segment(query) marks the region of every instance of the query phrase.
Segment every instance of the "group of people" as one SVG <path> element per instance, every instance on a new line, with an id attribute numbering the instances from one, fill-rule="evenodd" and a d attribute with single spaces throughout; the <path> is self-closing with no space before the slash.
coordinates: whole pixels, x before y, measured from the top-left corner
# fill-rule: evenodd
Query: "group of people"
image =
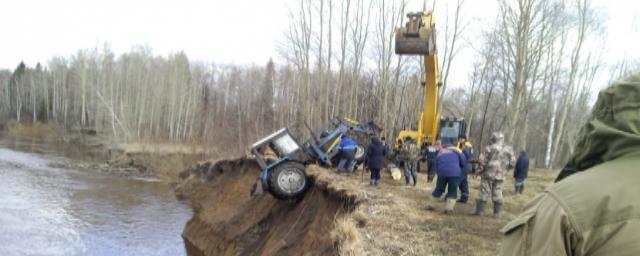
<path id="1" fill-rule="evenodd" d="M 371 136 L 371 142 L 367 148 L 365 154 L 365 167 L 371 174 L 369 185 L 372 186 L 378 186 L 380 178 L 380 171 L 384 166 L 386 157 L 388 154 L 389 148 L 385 141 L 384 137 L 380 138 L 376 136 Z M 347 134 L 346 134 L 341 137 L 340 143 L 338 144 L 339 156 L 339 160 L 337 170 L 338 174 L 346 170 L 348 171 L 349 175 L 352 175 L 357 161 L 356 161 L 355 157 L 357 149 L 357 142 Z"/>
<path id="2" fill-rule="evenodd" d="M 637 255 L 640 250 L 640 222 L 636 221 L 640 213 L 640 202 L 634 198 L 640 188 L 636 184 L 640 173 L 636 170 L 640 160 L 640 98 L 640 72 L 615 83 L 600 93 L 590 118 L 579 134 L 575 151 L 552 185 L 530 202 L 521 214 L 500 230 L 504 237 L 501 247 L 500 255 Z M 462 136 L 456 146 L 448 143 L 428 145 L 416 157 L 415 146 L 404 145 L 415 143 L 411 138 L 402 141 L 406 151 L 398 156 L 405 168 L 405 184 L 417 184 L 417 160 L 424 158 L 428 165 L 427 181 L 432 182 L 437 173 L 436 187 L 431 195 L 438 200 L 447 189 L 445 212 L 452 212 L 456 202 L 458 187 L 462 192 L 458 202 L 466 202 L 469 196 L 467 176 L 472 170 L 470 163 L 473 158 L 473 148 Z M 517 161 L 511 147 L 505 144 L 503 134 L 498 132 L 491 135 L 491 144 L 483 149 L 477 161 L 480 165 L 479 172 L 474 174 L 481 176 L 480 190 L 473 215 L 481 215 L 489 199 L 493 201 L 493 215 L 499 218 L 503 202 L 502 189 L 507 171 L 514 167 L 515 194 L 523 194 L 530 161 L 525 151 L 520 152 Z M 385 143 L 375 136 L 367 150 L 367 166 L 371 173 L 371 185 L 378 185 L 380 178 L 379 174 L 389 150 Z"/>
<path id="3" fill-rule="evenodd" d="M 404 170 L 405 185 L 417 186 L 419 163 L 426 159 L 427 167 L 427 182 L 432 182 L 437 174 L 436 186 L 432 192 L 432 197 L 439 199 L 444 195 L 445 213 L 452 213 L 456 203 L 467 203 L 469 196 L 469 190 L 468 177 L 472 170 L 472 164 L 474 157 L 473 145 L 464 136 L 460 136 L 456 144 L 448 142 L 443 145 L 438 141 L 434 144 L 426 144 L 421 147 L 413 138 L 407 137 L 398 142 L 399 146 L 394 152 L 394 159 Z M 479 215 L 483 213 L 487 201 L 492 198 L 493 204 L 493 215 L 499 218 L 503 202 L 502 193 L 502 186 L 506 172 L 515 166 L 514 174 L 516 194 L 523 192 L 529 166 L 527 153 L 522 151 L 516 162 L 512 149 L 504 143 L 503 135 L 499 132 L 493 134 L 491 138 L 491 144 L 484 149 L 477 162 L 482 165 L 477 175 L 481 176 L 481 183 L 479 196 L 476 200 L 476 208 L 472 214 Z M 369 186 L 378 186 L 380 179 L 380 170 L 384 168 L 386 158 L 390 150 L 384 139 L 373 136 L 370 144 L 365 151 L 365 168 L 371 172 Z M 337 170 L 339 172 L 346 170 L 351 175 L 356 164 L 355 157 L 357 143 L 349 135 L 344 135 L 339 143 L 340 159 Z M 458 199 L 458 189 L 461 193 Z"/>

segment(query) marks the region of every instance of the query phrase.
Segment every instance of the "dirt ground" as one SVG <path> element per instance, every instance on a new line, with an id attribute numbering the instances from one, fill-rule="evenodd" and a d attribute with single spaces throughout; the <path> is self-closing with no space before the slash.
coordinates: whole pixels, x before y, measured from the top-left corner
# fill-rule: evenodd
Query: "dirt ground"
<path id="1" fill-rule="evenodd" d="M 496 255 L 500 244 L 500 236 L 499 229 L 516 216 L 526 203 L 552 183 L 558 173 L 546 170 L 531 170 L 527 184 L 523 195 L 515 195 L 513 191 L 513 178 L 507 179 L 505 183 L 503 215 L 501 219 L 492 218 L 492 204 L 487 204 L 484 217 L 468 216 L 475 206 L 475 199 L 478 193 L 480 178 L 470 178 L 471 197 L 467 204 L 457 204 L 453 215 L 442 214 L 444 203 L 436 201 L 437 209 L 431 212 L 426 209 L 427 203 L 434 201 L 430 194 L 436 182 L 427 183 L 426 174 L 420 173 L 417 187 L 404 185 L 404 179 L 393 180 L 388 172 L 383 170 L 381 184 L 377 187 L 368 187 L 368 174 L 362 175 L 362 170 L 358 170 L 353 176 L 338 175 L 330 170 L 310 166 L 308 172 L 325 172 L 326 178 L 344 189 L 357 191 L 365 200 L 356 206 L 355 210 L 344 218 L 351 218 L 356 223 L 359 241 L 351 242 L 350 248 L 340 250 L 341 255 Z M 341 223 L 336 223 L 337 228 Z"/>
<path id="2" fill-rule="evenodd" d="M 260 170 L 254 160 L 240 159 L 202 162 L 180 174 L 182 181 L 176 188 L 177 195 L 190 201 L 195 213 L 184 229 L 183 236 L 188 255 L 335 255 L 336 253 L 332 236 L 336 216 L 353 204 L 348 195 L 335 192 L 330 193 L 327 187 L 316 184 L 309 189 L 303 198 L 294 202 L 274 199 L 270 194 L 250 195 L 250 189 L 255 182 Z"/>
<path id="3" fill-rule="evenodd" d="M 176 189 L 178 196 L 189 199 L 195 211 L 195 215 L 186 225 L 183 235 L 188 253 L 192 255 L 496 255 L 500 241 L 499 229 L 517 214 L 527 202 L 553 182 L 556 175 L 554 171 L 532 170 L 524 195 L 514 195 L 512 178 L 505 181 L 503 218 L 499 219 L 491 217 L 492 204 L 488 205 L 484 217 L 475 217 L 467 215 L 473 210 L 479 179 L 471 179 L 471 200 L 466 204 L 457 204 L 453 215 L 443 215 L 443 203 L 435 201 L 437 208 L 434 212 L 426 209 L 427 203 L 433 200 L 430 195 L 435 183 L 426 183 L 426 175 L 420 173 L 418 186 L 404 186 L 404 180 L 393 180 L 388 172 L 382 172 L 382 184 L 378 187 L 368 187 L 368 179 L 359 169 L 354 175 L 336 174 L 334 170 L 308 165 L 306 171 L 314 183 L 304 197 L 296 201 L 285 201 L 274 199 L 271 195 L 249 196 L 249 190 L 260 170 L 252 159 L 237 159 L 202 162 L 180 174 L 182 181 Z"/>

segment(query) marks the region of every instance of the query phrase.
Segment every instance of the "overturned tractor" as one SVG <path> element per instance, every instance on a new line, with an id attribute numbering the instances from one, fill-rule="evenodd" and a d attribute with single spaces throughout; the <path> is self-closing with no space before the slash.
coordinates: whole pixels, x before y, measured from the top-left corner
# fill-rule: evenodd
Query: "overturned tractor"
<path id="1" fill-rule="evenodd" d="M 372 122 L 362 123 L 345 118 L 346 119 L 334 119 L 316 131 L 311 130 L 312 137 L 301 144 L 295 139 L 286 127 L 260 140 L 252 146 L 251 152 L 261 169 L 260 179 L 263 190 L 269 191 L 275 197 L 281 199 L 294 199 L 302 195 L 307 190 L 310 182 L 305 172 L 305 165 L 313 163 L 328 166 L 335 166 L 340 151 L 338 146 L 343 135 L 350 132 L 363 137 L 368 137 L 379 132 L 380 128 Z M 364 159 L 364 150 L 366 145 L 358 144 L 355 159 L 360 164 Z"/>

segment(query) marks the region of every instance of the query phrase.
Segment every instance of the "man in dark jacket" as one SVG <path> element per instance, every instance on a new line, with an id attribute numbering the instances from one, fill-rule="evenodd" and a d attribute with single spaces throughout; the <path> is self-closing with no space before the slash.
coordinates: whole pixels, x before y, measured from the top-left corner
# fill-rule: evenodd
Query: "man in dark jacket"
<path id="1" fill-rule="evenodd" d="M 528 175 L 529 163 L 529 159 L 527 154 L 524 150 L 522 151 L 521 151 L 516 163 L 514 171 L 515 185 L 515 193 L 518 194 L 522 194 L 524 189 L 525 181 Z"/>
<path id="2" fill-rule="evenodd" d="M 386 141 L 386 139 L 383 135 L 381 138 L 380 136 L 380 140 L 382 144 L 387 150 L 388 152 L 389 150 L 389 145 Z"/>
<path id="3" fill-rule="evenodd" d="M 366 155 L 365 164 L 370 171 L 371 175 L 370 186 L 376 186 L 379 184 L 380 176 L 380 171 L 384 165 L 385 156 L 387 155 L 387 147 L 381 143 L 381 141 L 375 136 L 371 138 L 371 143 L 368 147 L 366 151 Z"/>
<path id="4" fill-rule="evenodd" d="M 428 145 L 424 153 L 427 163 L 427 182 L 432 182 L 435 176 L 436 172 L 436 158 L 440 150 L 440 142 L 438 141 L 437 140 L 435 145 Z"/>
<path id="5" fill-rule="evenodd" d="M 468 201 L 469 193 L 468 179 L 467 178 L 472 166 L 470 162 L 473 158 L 473 147 L 471 143 L 467 140 L 466 136 L 462 135 L 459 138 L 457 147 L 462 153 L 465 157 L 465 165 L 462 170 L 461 179 L 459 184 L 459 188 L 461 192 L 461 196 L 458 202 L 461 203 L 465 203 Z"/>
<path id="6" fill-rule="evenodd" d="M 349 175 L 352 175 L 354 169 L 355 161 L 355 156 L 357 143 L 350 137 L 345 134 L 341 138 L 339 146 L 340 154 L 340 158 L 339 163 L 337 168 L 337 172 L 339 173 L 346 168 L 348 171 Z"/>
<path id="7" fill-rule="evenodd" d="M 464 155 L 457 150 L 452 144 L 447 144 L 444 149 L 441 150 L 436 159 L 436 166 L 437 174 L 436 187 L 432 193 L 432 197 L 437 200 L 442 195 L 446 187 L 447 191 L 445 209 L 445 213 L 452 213 L 456 202 L 458 185 L 462 171 L 466 162 Z M 432 205 L 427 208 L 433 209 Z"/>

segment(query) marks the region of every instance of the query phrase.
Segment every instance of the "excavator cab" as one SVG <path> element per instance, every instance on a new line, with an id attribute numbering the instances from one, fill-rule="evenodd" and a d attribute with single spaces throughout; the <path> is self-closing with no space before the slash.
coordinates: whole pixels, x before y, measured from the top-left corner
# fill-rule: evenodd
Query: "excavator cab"
<path id="1" fill-rule="evenodd" d="M 395 53 L 405 55 L 426 55 L 434 53 L 436 48 L 433 16 L 431 12 L 415 12 L 407 14 L 408 20 L 404 27 L 397 28 L 395 34 Z"/>
<path id="2" fill-rule="evenodd" d="M 465 135 L 466 131 L 466 124 L 465 120 L 461 118 L 452 117 L 440 118 L 438 134 L 437 139 L 441 141 L 443 145 L 444 144 L 455 144 L 457 140 L 461 135 Z"/>

